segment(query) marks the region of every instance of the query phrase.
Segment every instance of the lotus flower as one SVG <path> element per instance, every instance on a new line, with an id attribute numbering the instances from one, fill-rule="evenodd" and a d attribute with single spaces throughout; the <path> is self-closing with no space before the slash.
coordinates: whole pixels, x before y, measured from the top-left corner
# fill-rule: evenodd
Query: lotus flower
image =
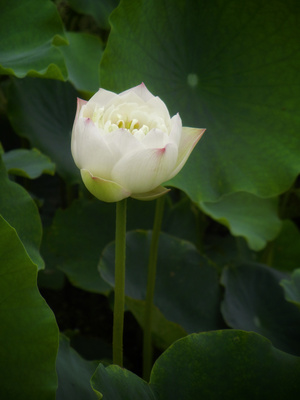
<path id="1" fill-rule="evenodd" d="M 204 132 L 204 129 L 200 129 L 183 127 L 179 113 L 171 118 L 165 103 L 159 98 L 151 94 L 144 83 L 118 94 L 101 89 L 88 101 L 78 99 L 77 110 L 72 133 L 71 149 L 74 160 L 81 173 L 84 184 L 91 193 L 100 200 L 107 202 L 116 202 L 128 197 L 143 200 L 150 200 L 158 197 L 169 191 L 161 185 L 176 175 L 183 167 L 192 151 Z"/>

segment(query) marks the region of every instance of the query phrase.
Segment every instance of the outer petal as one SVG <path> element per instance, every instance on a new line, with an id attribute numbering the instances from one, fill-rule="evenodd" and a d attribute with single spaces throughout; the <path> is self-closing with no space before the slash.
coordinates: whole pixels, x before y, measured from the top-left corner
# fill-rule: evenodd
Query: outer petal
<path id="1" fill-rule="evenodd" d="M 168 110 L 164 102 L 158 97 L 153 95 L 147 88 L 143 82 L 142 84 L 127 90 L 119 94 L 120 99 L 123 103 L 123 97 L 126 97 L 126 102 L 130 102 L 137 101 L 140 105 L 142 102 L 146 103 L 149 108 L 153 110 L 154 113 L 160 115 L 167 121 L 171 118 Z"/>
<path id="2" fill-rule="evenodd" d="M 83 100 L 79 98 L 77 98 L 77 107 L 76 114 L 73 126 L 74 126 L 78 119 L 80 114 L 80 112 L 83 106 L 87 104 L 87 101 Z"/>
<path id="3" fill-rule="evenodd" d="M 206 129 L 199 129 L 195 128 L 183 127 L 182 130 L 181 140 L 179 146 L 178 153 L 178 157 L 175 168 L 170 175 L 170 179 L 174 177 L 182 168 L 186 162 L 192 151 L 202 136 Z"/>
<path id="4" fill-rule="evenodd" d="M 178 154 L 178 150 L 176 145 L 172 143 L 168 143 L 164 148 L 146 149 L 125 155 L 115 166 L 112 171 L 112 180 L 120 184 L 133 194 L 148 192 L 152 190 L 169 179 L 170 174 L 175 169 Z"/>
<path id="5" fill-rule="evenodd" d="M 165 194 L 171 190 L 172 189 L 168 189 L 162 186 L 158 186 L 158 187 L 149 192 L 144 193 L 140 194 L 135 194 L 131 196 L 133 198 L 144 201 L 153 200 Z"/>
<path id="6" fill-rule="evenodd" d="M 139 96 L 144 102 L 148 102 L 150 100 L 155 97 L 147 88 L 145 84 L 143 83 L 141 83 L 141 84 L 127 90 L 126 90 L 119 94 L 119 96 L 124 96 L 122 95 L 126 94 L 130 92 L 133 92 Z"/>
<path id="7" fill-rule="evenodd" d="M 172 117 L 171 122 L 171 130 L 169 135 L 170 139 L 170 141 L 172 141 L 178 145 L 179 146 L 181 138 L 182 132 L 182 122 L 178 112 L 177 114 Z"/>
<path id="8" fill-rule="evenodd" d="M 146 148 L 153 148 L 157 149 L 158 148 L 162 148 L 166 146 L 166 144 L 170 142 L 170 139 L 168 134 L 158 129 L 152 129 L 151 131 L 147 133 L 143 139 L 141 141 L 142 145 Z"/>
<path id="9" fill-rule="evenodd" d="M 72 155 L 76 164 L 79 169 L 88 169 L 93 175 L 102 177 L 105 179 L 110 179 L 110 174 L 114 164 L 117 161 L 107 145 L 105 141 L 105 135 L 102 135 L 100 131 L 90 119 L 79 118 L 76 124 L 74 125 L 72 134 L 71 147 Z"/>
<path id="10" fill-rule="evenodd" d="M 100 107 L 104 107 L 114 99 L 116 99 L 118 96 L 119 95 L 115 93 L 101 88 L 91 97 L 92 98 L 88 101 L 92 103 L 92 104 L 96 104 L 95 103 Z"/>
<path id="11" fill-rule="evenodd" d="M 130 196 L 130 193 L 117 183 L 94 176 L 86 169 L 81 169 L 81 173 L 82 179 L 87 189 L 97 198 L 102 201 L 107 202 L 116 202 L 121 200 Z"/>

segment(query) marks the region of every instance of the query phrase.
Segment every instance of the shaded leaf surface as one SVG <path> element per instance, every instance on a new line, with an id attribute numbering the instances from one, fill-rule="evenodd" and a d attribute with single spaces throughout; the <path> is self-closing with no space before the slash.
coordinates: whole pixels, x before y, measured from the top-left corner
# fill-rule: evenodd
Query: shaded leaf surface
<path id="1" fill-rule="evenodd" d="M 277 199 L 263 199 L 248 193 L 239 192 L 224 197 L 217 202 L 213 203 L 201 203 L 201 207 L 205 213 L 209 215 L 216 220 L 228 227 L 233 235 L 244 237 L 247 241 L 250 248 L 257 251 L 265 247 L 266 243 L 276 237 L 280 230 L 281 226 L 281 222 L 278 216 L 277 205 Z"/>
<path id="2" fill-rule="evenodd" d="M 300 269 L 298 269 L 293 272 L 291 280 L 285 280 L 281 281 L 281 284 L 284 289 L 286 299 L 291 302 L 295 304 L 300 308 Z"/>
<path id="3" fill-rule="evenodd" d="M 153 305 L 152 326 L 152 339 L 155 346 L 160 349 L 165 349 L 171 345 L 175 341 L 187 335 L 186 331 L 178 324 L 167 320 L 157 307 Z M 126 297 L 125 301 L 128 308 L 132 313 L 142 328 L 144 327 L 145 319 L 145 301 L 140 300 L 136 300 L 130 297 Z"/>
<path id="4" fill-rule="evenodd" d="M 70 184 L 80 182 L 80 175 L 71 155 L 71 149 L 70 145 L 72 128 L 75 116 L 77 94 L 73 87 L 69 84 L 57 81 L 45 80 L 30 78 L 26 78 L 21 80 L 13 80 L 9 87 L 7 95 L 8 99 L 8 116 L 14 129 L 19 135 L 27 138 L 32 145 L 50 157 L 53 162 L 55 162 L 58 174 L 64 178 Z"/>
<path id="5" fill-rule="evenodd" d="M 90 15 L 94 18 L 99 26 L 104 29 L 109 29 L 109 25 L 108 18 L 113 9 L 119 4 L 119 0 L 103 0 L 99 1 L 89 0 L 70 0 L 68 1 L 72 8 L 78 12 Z"/>
<path id="6" fill-rule="evenodd" d="M 47 246 L 47 252 L 51 253 L 53 257 L 51 261 L 55 262 L 55 266 L 64 272 L 68 277 L 73 285 L 92 292 L 102 293 L 106 293 L 110 290 L 110 286 L 101 278 L 97 270 L 97 266 L 102 250 L 108 242 L 114 239 L 115 229 L 114 219 L 115 217 L 115 209 L 114 204 L 109 204 L 94 200 L 89 201 L 83 200 L 75 200 L 67 210 L 58 210 L 51 227 L 48 231 L 44 241 L 44 246 Z"/>
<path id="7" fill-rule="evenodd" d="M 108 400 L 153 400 L 157 399 L 148 384 L 136 375 L 131 372 L 116 365 L 112 365 L 106 368 L 100 363 L 92 379 L 92 386 L 99 399 Z"/>
<path id="8" fill-rule="evenodd" d="M 300 234 L 296 224 L 289 220 L 284 220 L 282 224 L 282 228 L 279 235 L 270 246 L 267 257 L 269 265 L 273 267 L 282 271 L 290 272 L 295 269 L 300 267 Z"/>
<path id="9" fill-rule="evenodd" d="M 269 341 L 257 334 L 234 330 L 221 331 L 193 334 L 174 343 L 156 362 L 153 367 L 150 381 L 151 385 L 158 393 L 159 400 L 183 399 L 187 400 L 200 399 L 246 399 L 256 399 L 263 400 L 267 398 L 278 399 L 297 397 L 300 386 L 298 377 L 300 369 L 300 358 L 282 352 L 274 348 Z"/>
<path id="10" fill-rule="evenodd" d="M 237 267 L 226 268 L 223 273 L 222 280 L 225 287 L 225 295 L 222 307 L 222 313 L 227 323 L 234 328 L 257 332 L 271 340 L 273 345 L 278 348 L 289 353 L 299 355 L 300 353 L 300 314 L 294 304 L 289 303 L 285 300 L 283 290 L 279 283 L 286 276 L 261 264 L 241 264 Z"/>
<path id="11" fill-rule="evenodd" d="M 193 332 L 203 330 L 218 329 L 221 322 L 219 311 L 220 292 L 217 273 L 214 267 L 210 265 L 206 259 L 202 257 L 193 244 L 162 233 L 160 236 L 157 266 L 157 272 L 154 303 L 167 319 L 180 325 L 188 332 Z M 127 232 L 126 275 L 125 293 L 129 297 L 139 300 L 145 300 L 148 259 L 152 232 L 146 231 Z M 103 253 L 99 266 L 100 273 L 105 280 L 114 286 L 114 243 L 107 246 Z"/>
<path id="12" fill-rule="evenodd" d="M 90 380 L 98 364 L 97 362 L 87 361 L 82 358 L 75 350 L 70 347 L 69 341 L 65 336 L 61 335 L 59 349 L 57 357 L 56 365 L 58 377 L 58 389 L 56 395 L 56 400 L 64 400 L 68 399 L 77 400 L 94 400 L 98 398 L 93 391 L 90 384 Z"/>

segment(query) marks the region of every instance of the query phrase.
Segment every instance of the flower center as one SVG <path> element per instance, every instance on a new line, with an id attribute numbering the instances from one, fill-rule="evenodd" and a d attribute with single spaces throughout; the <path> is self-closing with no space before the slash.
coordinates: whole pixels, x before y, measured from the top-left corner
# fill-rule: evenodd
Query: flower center
<path id="1" fill-rule="evenodd" d="M 87 109 L 83 113 L 84 117 L 91 119 L 97 127 L 109 133 L 119 129 L 125 129 L 138 139 L 140 140 L 147 135 L 150 130 L 154 128 L 159 129 L 165 132 L 169 132 L 162 117 L 153 116 L 149 113 L 136 107 L 134 112 L 122 113 L 120 109 L 116 108 L 104 109 L 106 108 L 95 105 L 93 110 L 88 111 Z"/>

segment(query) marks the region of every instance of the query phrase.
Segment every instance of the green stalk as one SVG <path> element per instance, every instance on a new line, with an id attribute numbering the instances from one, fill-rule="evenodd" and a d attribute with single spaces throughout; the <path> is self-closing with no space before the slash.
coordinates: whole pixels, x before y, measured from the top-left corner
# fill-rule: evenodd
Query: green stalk
<path id="1" fill-rule="evenodd" d="M 113 363 L 122 367 L 123 365 L 123 336 L 124 316 L 125 294 L 125 268 L 126 246 L 126 199 L 125 199 L 116 203 L 116 224 L 115 247 L 115 289 L 114 308 L 113 331 Z"/>
<path id="2" fill-rule="evenodd" d="M 153 351 L 152 344 L 152 325 L 153 303 L 154 296 L 156 275 L 157 259 L 158 248 L 159 238 L 161 227 L 163 215 L 164 203 L 164 195 L 156 200 L 156 205 L 155 216 L 152 234 L 148 267 L 147 288 L 146 296 L 145 315 L 144 327 L 143 350 L 143 376 L 146 381 L 150 380 L 149 379 L 152 366 Z"/>

